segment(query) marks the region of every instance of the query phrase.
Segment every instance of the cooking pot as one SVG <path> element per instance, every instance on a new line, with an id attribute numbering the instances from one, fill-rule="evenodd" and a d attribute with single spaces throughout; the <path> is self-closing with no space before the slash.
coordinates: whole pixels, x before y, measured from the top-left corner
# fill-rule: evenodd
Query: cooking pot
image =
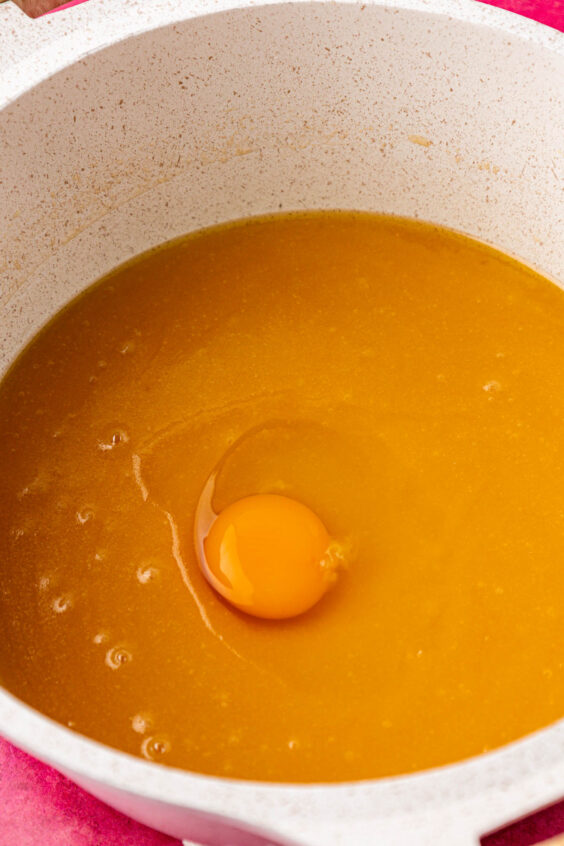
<path id="1" fill-rule="evenodd" d="M 428 220 L 468 233 L 515 255 L 557 281 L 564 278 L 564 37 L 542 26 L 470 0 L 366 0 L 362 2 L 274 2 L 262 5 L 249 0 L 93 0 L 70 10 L 32 22 L 15 10 L 4 33 L 0 93 L 1 182 L 0 261 L 0 366 L 4 371 L 29 339 L 52 314 L 93 281 L 137 253 L 193 229 L 244 216 L 281 210 L 336 208 L 373 210 Z M 461 763 L 413 775 L 348 784 L 282 785 L 212 778 L 143 761 L 104 746 L 58 725 L 0 688 L 0 732 L 116 808 L 157 829 L 211 846 L 298 843 L 308 846 L 471 846 L 481 833 L 564 794 L 564 721 L 498 750 Z"/>

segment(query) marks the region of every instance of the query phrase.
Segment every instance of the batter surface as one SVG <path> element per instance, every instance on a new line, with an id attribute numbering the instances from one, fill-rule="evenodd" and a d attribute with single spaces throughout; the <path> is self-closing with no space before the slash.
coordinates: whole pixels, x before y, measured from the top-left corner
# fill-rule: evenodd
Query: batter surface
<path id="1" fill-rule="evenodd" d="M 564 295 L 552 283 L 492 249 L 437 227 L 373 215 L 334 212 L 275 216 L 207 230 L 146 254 L 98 283 L 59 314 L 20 356 L 0 387 L 0 680 L 14 694 L 71 728 L 128 752 L 191 770 L 233 777 L 299 782 L 361 779 L 417 770 L 479 754 L 564 716 Z M 211 588 L 198 567 L 193 540 L 195 509 L 204 486 L 214 471 L 216 511 L 253 494 L 282 494 L 308 506 L 347 550 L 348 560 L 332 587 L 310 611 L 289 620 L 263 620 L 233 609 Z"/>

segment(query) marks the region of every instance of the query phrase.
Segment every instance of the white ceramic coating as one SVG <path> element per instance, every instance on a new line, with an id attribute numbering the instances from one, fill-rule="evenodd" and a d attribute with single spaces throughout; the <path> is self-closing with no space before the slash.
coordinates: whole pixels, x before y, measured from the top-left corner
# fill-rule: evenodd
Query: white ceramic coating
<path id="1" fill-rule="evenodd" d="M 558 280 L 564 280 L 564 38 L 551 30 L 470 0 L 380 0 L 364 3 L 296 2 L 259 5 L 247 0 L 93 0 L 69 10 L 31 22 L 10 4 L 0 4 L 0 141 L 0 369 L 4 369 L 47 317 L 101 274 L 145 248 L 198 227 L 250 214 L 302 208 L 358 208 L 403 214 L 446 224 L 502 247 Z M 259 826 L 309 846 L 470 846 L 483 831 L 564 794 L 564 722 L 500 750 L 470 761 L 413 776 L 346 785 L 281 786 L 214 779 L 146 763 L 93 742 L 49 721 L 0 689 L 0 731 L 17 744 L 53 764 L 112 805 L 166 832 L 212 844 L 259 844 L 252 836 L 218 834 L 214 813 Z"/>

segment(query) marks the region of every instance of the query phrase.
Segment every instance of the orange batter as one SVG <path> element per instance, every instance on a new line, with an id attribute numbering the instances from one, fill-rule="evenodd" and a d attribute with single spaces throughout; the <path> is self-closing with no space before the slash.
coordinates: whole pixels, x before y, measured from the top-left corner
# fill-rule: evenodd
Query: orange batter
<path id="1" fill-rule="evenodd" d="M 502 254 L 440 228 L 391 218 L 338 212 L 277 216 L 209 230 L 149 253 L 103 280 L 56 317 L 19 358 L 0 388 L 0 680 L 10 691 L 75 730 L 132 753 L 204 773 L 279 781 L 348 780 L 408 772 L 476 755 L 564 716 L 564 295 L 549 282 Z M 215 522 L 198 536 L 198 509 L 207 490 Z"/>

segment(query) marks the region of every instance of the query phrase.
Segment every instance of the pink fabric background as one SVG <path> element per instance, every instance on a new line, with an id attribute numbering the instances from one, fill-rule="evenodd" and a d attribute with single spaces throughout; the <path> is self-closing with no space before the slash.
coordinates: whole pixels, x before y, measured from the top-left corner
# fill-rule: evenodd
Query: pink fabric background
<path id="1" fill-rule="evenodd" d="M 87 794 L 58 773 L 0 739 L 0 846 L 179 846 L 179 841 L 157 833 L 128 819 Z M 564 0 L 487 0 L 493 5 L 517 12 L 564 31 Z M 497 834 L 496 846 L 533 842 L 521 839 L 515 830 L 502 839 Z M 86 0 L 74 0 L 60 8 L 66 8 Z"/>
<path id="2" fill-rule="evenodd" d="M 180 842 L 136 823 L 90 796 L 54 770 L 42 764 L 0 738 L 0 846 L 180 846 Z"/>

